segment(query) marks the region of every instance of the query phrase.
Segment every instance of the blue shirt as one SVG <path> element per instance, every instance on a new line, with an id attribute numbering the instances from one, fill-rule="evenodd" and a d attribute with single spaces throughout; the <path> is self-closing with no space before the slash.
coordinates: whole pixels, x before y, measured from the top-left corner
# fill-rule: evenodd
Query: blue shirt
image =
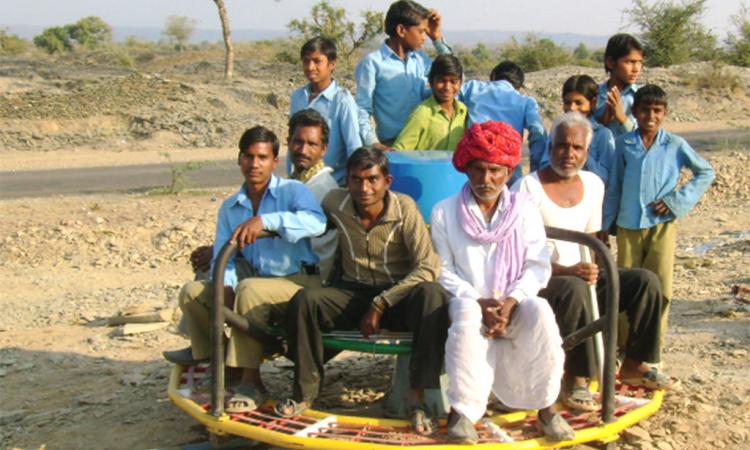
<path id="1" fill-rule="evenodd" d="M 547 134 L 538 110 L 537 102 L 531 97 L 519 93 L 509 82 L 504 80 L 488 81 L 468 80 L 461 87 L 459 98 L 468 108 L 468 115 L 467 128 L 474 123 L 481 123 L 491 120 L 504 122 L 510 125 L 523 136 L 525 130 L 529 131 L 528 142 L 531 160 L 540 160 L 546 148 Z M 508 183 L 511 185 L 522 176 L 522 171 L 519 163 Z"/>
<path id="2" fill-rule="evenodd" d="M 632 107 L 634 100 L 634 96 L 639 87 L 636 83 L 624 87 L 620 94 L 625 114 L 628 118 L 625 124 L 621 124 L 613 117 L 607 128 L 609 128 L 615 138 L 625 133 L 632 131 L 636 128 L 636 120 L 632 113 Z M 600 121 L 606 108 L 607 100 L 607 95 L 609 88 L 606 81 L 599 85 L 597 103 L 593 116 Z"/>
<path id="3" fill-rule="evenodd" d="M 245 246 L 242 255 L 259 276 L 285 276 L 299 272 L 302 264 L 317 264 L 319 260 L 311 248 L 309 237 L 320 235 L 326 230 L 326 218 L 318 202 L 311 192 L 300 182 L 295 180 L 284 180 L 272 175 L 270 182 L 261 200 L 258 215 L 262 220 L 264 229 L 278 233 L 280 238 L 265 238 L 257 240 L 254 244 Z M 219 209 L 213 250 L 212 267 L 221 249 L 238 226 L 254 216 L 252 203 L 243 184 L 239 191 L 225 200 Z M 238 282 L 234 259 L 230 258 L 225 273 L 225 285 L 235 287 Z"/>
<path id="4" fill-rule="evenodd" d="M 593 131 L 592 141 L 589 146 L 587 159 L 582 169 L 595 173 L 603 182 L 607 187 L 614 156 L 615 146 L 615 142 L 612 134 L 610 130 L 594 120 L 590 119 Z M 547 150 L 543 153 L 541 161 L 535 167 L 535 161 L 531 160 L 531 170 L 532 172 L 549 165 L 551 144 L 551 135 L 547 144 Z"/>
<path id="5" fill-rule="evenodd" d="M 709 163 L 699 156 L 684 139 L 660 129 L 650 149 L 645 149 L 639 131 L 635 130 L 622 136 L 616 140 L 615 158 L 610 178 L 610 183 L 605 195 L 603 229 L 609 229 L 615 221 L 619 227 L 636 230 L 648 228 L 683 216 L 692 209 L 709 186 L 714 178 L 714 172 Z M 669 214 L 658 217 L 647 204 L 662 199 L 670 210 Z M 693 174 L 693 178 L 678 189 L 681 168 L 688 168 Z"/>
<path id="6" fill-rule="evenodd" d="M 326 119 L 330 130 L 328 147 L 323 159 L 326 165 L 333 169 L 333 176 L 340 184 L 346 175 L 346 162 L 349 155 L 363 145 L 360 135 L 359 120 L 359 111 L 353 97 L 345 87 L 339 87 L 334 79 L 330 85 L 310 101 L 311 88 L 310 83 L 294 91 L 291 96 L 290 117 L 295 113 L 303 109 L 311 108 L 317 111 Z M 292 165 L 291 158 L 287 158 L 287 169 L 290 174 Z"/>
<path id="7" fill-rule="evenodd" d="M 403 61 L 384 41 L 379 48 L 365 56 L 356 66 L 355 77 L 357 87 L 355 99 L 360 111 L 360 130 L 363 134 L 362 139 L 367 146 L 377 142 L 392 141 L 397 137 L 412 110 L 432 93 L 427 78 L 432 62 L 431 58 L 421 51 L 408 51 Z M 451 53 L 452 51 L 443 40 L 432 42 L 439 54 Z M 370 115 L 375 117 L 377 139 L 373 134 L 369 122 Z"/>

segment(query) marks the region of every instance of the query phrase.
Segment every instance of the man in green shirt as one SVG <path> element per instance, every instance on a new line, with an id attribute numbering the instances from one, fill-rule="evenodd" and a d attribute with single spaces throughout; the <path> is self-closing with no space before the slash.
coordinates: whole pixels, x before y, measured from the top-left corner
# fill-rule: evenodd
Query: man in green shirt
<path id="1" fill-rule="evenodd" d="M 467 116 L 467 109 L 465 105 L 455 98 L 460 89 L 462 81 L 462 67 L 460 61 L 453 55 L 447 54 L 438 56 L 432 64 L 429 75 L 429 81 L 433 92 L 432 96 L 420 104 L 412 111 L 399 135 L 393 145 L 393 150 L 449 150 L 453 151 L 463 135 Z"/>

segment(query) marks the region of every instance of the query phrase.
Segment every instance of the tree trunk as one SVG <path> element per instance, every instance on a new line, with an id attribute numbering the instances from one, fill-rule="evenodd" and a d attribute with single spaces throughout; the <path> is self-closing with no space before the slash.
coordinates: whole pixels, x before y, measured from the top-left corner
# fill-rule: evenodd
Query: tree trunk
<path id="1" fill-rule="evenodd" d="M 233 75 L 234 55 L 234 49 L 231 36 L 229 21 L 224 2 L 224 0 L 213 0 L 218 9 L 223 33 L 223 37 L 226 49 L 225 64 L 225 79 L 231 79 Z"/>

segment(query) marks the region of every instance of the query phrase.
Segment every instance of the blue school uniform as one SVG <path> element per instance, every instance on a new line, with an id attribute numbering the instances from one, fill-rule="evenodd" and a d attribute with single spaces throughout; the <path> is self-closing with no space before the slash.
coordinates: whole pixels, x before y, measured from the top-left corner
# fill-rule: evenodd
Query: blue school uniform
<path id="1" fill-rule="evenodd" d="M 538 110 L 537 102 L 531 97 L 519 93 L 509 82 L 504 80 L 490 81 L 468 80 L 462 85 L 458 99 L 467 106 L 469 115 L 467 127 L 474 123 L 481 123 L 491 120 L 504 122 L 510 125 L 523 136 L 524 130 L 528 130 L 529 134 L 528 139 L 529 151 L 532 159 L 540 160 L 546 148 L 547 134 Z M 508 183 L 511 185 L 522 176 L 521 164 L 519 164 Z"/>
<path id="2" fill-rule="evenodd" d="M 312 108 L 321 114 L 326 120 L 330 130 L 328 147 L 323 159 L 326 165 L 333 169 L 333 176 L 340 184 L 346 176 L 346 162 L 349 155 L 363 145 L 360 134 L 359 119 L 359 110 L 353 97 L 347 89 L 339 86 L 335 79 L 330 85 L 310 101 L 311 88 L 310 83 L 294 91 L 291 96 L 290 117 L 295 113 L 303 109 Z M 287 157 L 287 171 L 291 174 L 292 168 L 291 159 Z"/>
<path id="3" fill-rule="evenodd" d="M 607 187 L 609 179 L 615 151 L 615 142 L 611 131 L 593 119 L 590 119 L 593 131 L 592 141 L 589 146 L 587 159 L 582 169 L 595 173 L 603 182 Z M 543 154 L 540 162 L 531 161 L 531 170 L 532 172 L 545 167 L 549 165 L 551 144 L 551 136 L 547 143 L 546 150 Z"/>
<path id="4" fill-rule="evenodd" d="M 382 142 L 396 139 L 411 111 L 432 94 L 427 79 L 432 61 L 423 51 L 408 51 L 403 61 L 384 41 L 379 48 L 365 56 L 357 65 L 355 69 L 356 90 L 355 101 L 360 110 L 359 120 L 363 143 L 370 145 L 378 141 Z M 442 40 L 432 42 L 439 54 L 452 53 L 450 47 Z M 372 132 L 369 122 L 370 115 L 375 117 L 377 138 Z"/>
<path id="5" fill-rule="evenodd" d="M 325 231 L 327 220 L 315 196 L 300 181 L 281 179 L 273 175 L 262 198 L 257 213 L 263 222 L 264 229 L 278 233 L 280 238 L 259 239 L 254 244 L 246 245 L 242 251 L 242 255 L 259 276 L 285 276 L 300 272 L 301 264 L 312 265 L 319 263 L 319 258 L 312 250 L 309 237 L 320 235 Z M 211 272 L 213 275 L 213 265 L 222 247 L 230 238 L 237 227 L 254 216 L 252 203 L 243 184 L 239 191 L 225 200 L 219 209 L 213 251 Z M 225 285 L 235 287 L 238 282 L 234 259 L 230 258 L 225 273 Z"/>
<path id="6" fill-rule="evenodd" d="M 640 86 L 636 84 L 632 84 L 624 87 L 620 94 L 625 114 L 628 118 L 625 124 L 620 124 L 614 117 L 606 128 L 609 128 L 615 138 L 623 134 L 633 131 L 636 127 L 636 120 L 632 113 L 632 108 L 635 93 Z M 601 120 L 606 107 L 607 97 L 607 93 L 609 88 L 606 81 L 599 85 L 597 100 L 597 105 L 594 111 L 593 115 L 597 120 Z"/>
<path id="7" fill-rule="evenodd" d="M 699 156 L 684 139 L 660 129 L 650 149 L 644 147 L 639 131 L 635 130 L 622 136 L 616 140 L 615 156 L 609 186 L 605 195 L 603 229 L 609 229 L 615 221 L 619 227 L 634 230 L 647 228 L 682 217 L 693 208 L 710 185 L 714 177 L 714 172 L 709 163 Z M 660 199 L 664 201 L 670 210 L 669 214 L 662 216 L 656 215 L 648 205 Z M 691 180 L 677 189 L 681 168 L 687 168 L 694 174 Z"/>

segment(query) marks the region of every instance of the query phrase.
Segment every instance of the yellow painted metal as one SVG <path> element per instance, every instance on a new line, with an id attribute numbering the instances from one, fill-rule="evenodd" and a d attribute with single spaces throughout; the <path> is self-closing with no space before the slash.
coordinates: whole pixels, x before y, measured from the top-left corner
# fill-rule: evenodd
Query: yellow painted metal
<path id="1" fill-rule="evenodd" d="M 393 450 L 395 446 L 383 444 L 354 442 L 341 440 L 308 438 L 286 434 L 222 418 L 217 418 L 205 411 L 198 404 L 178 393 L 182 370 L 180 366 L 175 365 L 171 373 L 168 390 L 168 395 L 175 405 L 208 428 L 210 432 L 221 435 L 230 434 L 288 449 L 337 450 Z M 595 441 L 608 442 L 615 440 L 621 431 L 654 414 L 661 407 L 664 391 L 654 391 L 652 399 L 646 404 L 622 415 L 614 422 L 593 427 L 577 430 L 574 440 L 551 442 L 542 438 L 506 443 L 480 444 L 470 447 L 489 450 L 550 449 Z M 372 425 L 406 427 L 409 422 L 401 420 L 336 415 L 337 422 L 354 425 Z M 491 420 L 500 425 L 516 422 L 535 412 L 523 411 L 493 416 Z M 440 445 L 421 445 L 415 448 L 422 450 L 466 450 L 468 446 L 462 445 L 438 444 Z M 322 418 L 333 415 L 322 411 L 309 410 L 303 415 L 314 418 Z"/>

